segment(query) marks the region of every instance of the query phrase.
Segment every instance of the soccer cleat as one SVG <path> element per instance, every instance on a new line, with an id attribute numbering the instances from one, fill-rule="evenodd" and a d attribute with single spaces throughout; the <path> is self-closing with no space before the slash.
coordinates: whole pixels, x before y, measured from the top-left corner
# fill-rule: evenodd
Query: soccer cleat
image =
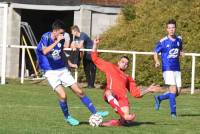
<path id="1" fill-rule="evenodd" d="M 107 111 L 99 111 L 95 114 L 97 114 L 103 117 L 108 116 L 109 112 Z"/>
<path id="2" fill-rule="evenodd" d="M 127 121 L 133 121 L 135 119 L 136 115 L 134 114 L 130 114 L 128 115 L 124 115 L 124 117 L 123 118 Z"/>
<path id="3" fill-rule="evenodd" d="M 171 118 L 176 119 L 177 118 L 176 114 L 171 114 Z"/>
<path id="4" fill-rule="evenodd" d="M 102 123 L 100 126 L 104 127 L 117 126 L 121 126 L 120 121 L 115 119 L 113 119 Z"/>
<path id="5" fill-rule="evenodd" d="M 158 97 L 159 96 L 154 96 L 155 102 L 155 106 L 154 104 L 155 110 L 159 110 L 160 106 L 160 101 Z"/>
<path id="6" fill-rule="evenodd" d="M 67 116 L 69 117 L 65 118 L 65 121 L 70 124 L 70 125 L 75 126 L 79 125 L 79 121 L 71 116 Z"/>

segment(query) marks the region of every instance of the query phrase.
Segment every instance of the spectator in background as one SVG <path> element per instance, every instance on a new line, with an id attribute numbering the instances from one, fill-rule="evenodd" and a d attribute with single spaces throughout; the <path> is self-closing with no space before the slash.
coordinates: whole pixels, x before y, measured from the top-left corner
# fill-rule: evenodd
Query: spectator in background
<path id="1" fill-rule="evenodd" d="M 72 42 L 71 46 L 74 50 L 77 49 L 85 48 L 88 49 L 92 49 L 93 45 L 93 42 L 87 34 L 83 32 L 80 32 L 80 30 L 78 26 L 75 25 L 71 27 L 71 32 L 74 37 L 74 42 Z M 91 59 L 91 52 L 84 52 L 83 57 L 83 64 L 84 70 L 86 77 L 88 86 L 87 84 L 88 89 L 89 88 L 95 88 L 94 85 L 96 74 L 96 67 L 92 60 Z"/>
<path id="2" fill-rule="evenodd" d="M 80 63 L 80 59 L 79 50 L 72 49 L 72 51 L 70 50 L 63 50 L 62 57 L 66 62 L 67 60 L 67 66 L 71 68 L 68 69 L 74 68 L 72 69 L 77 69 L 79 67 Z M 65 40 L 65 45 L 66 47 L 64 48 L 72 48 L 70 44 L 70 39 L 69 34 L 65 32 L 64 35 L 64 36 L 67 40 L 66 42 Z M 72 42 L 73 44 L 74 42 L 74 37 Z"/>
<path id="3" fill-rule="evenodd" d="M 70 51 L 72 50 L 66 50 L 68 51 L 63 51 L 62 56 L 63 60 L 67 61 L 67 67 L 72 68 L 73 68 L 77 69 L 78 67 L 78 63 L 73 59 L 75 59 L 73 55 L 71 54 L 74 53 Z M 64 44 L 65 48 L 70 48 L 70 37 L 68 33 L 66 32 L 63 33 L 65 41 Z"/>

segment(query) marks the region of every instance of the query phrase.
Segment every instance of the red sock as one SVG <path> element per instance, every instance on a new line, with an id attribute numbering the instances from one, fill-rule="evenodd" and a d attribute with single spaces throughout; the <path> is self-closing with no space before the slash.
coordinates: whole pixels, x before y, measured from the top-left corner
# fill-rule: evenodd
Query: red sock
<path id="1" fill-rule="evenodd" d="M 118 105 L 114 103 L 116 102 L 113 102 L 117 100 L 115 99 L 113 99 L 109 101 L 109 103 L 111 106 L 111 107 L 115 109 L 118 114 L 122 117 L 124 117 L 124 113 Z"/>

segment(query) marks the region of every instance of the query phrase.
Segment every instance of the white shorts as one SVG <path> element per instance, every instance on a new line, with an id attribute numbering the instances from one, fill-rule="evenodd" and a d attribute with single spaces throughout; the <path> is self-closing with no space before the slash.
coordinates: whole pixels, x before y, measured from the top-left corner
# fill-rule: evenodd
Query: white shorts
<path id="1" fill-rule="evenodd" d="M 179 89 L 181 86 L 181 72 L 179 71 L 164 71 L 163 73 L 163 77 L 166 85 L 176 85 Z"/>
<path id="2" fill-rule="evenodd" d="M 55 70 L 50 70 L 46 71 L 45 76 L 45 78 L 46 76 L 49 83 L 53 89 L 54 91 L 58 85 L 62 85 L 66 87 L 69 86 L 74 85 L 72 84 L 76 83 L 75 79 L 72 76 L 70 72 L 67 68 L 63 68 Z"/>

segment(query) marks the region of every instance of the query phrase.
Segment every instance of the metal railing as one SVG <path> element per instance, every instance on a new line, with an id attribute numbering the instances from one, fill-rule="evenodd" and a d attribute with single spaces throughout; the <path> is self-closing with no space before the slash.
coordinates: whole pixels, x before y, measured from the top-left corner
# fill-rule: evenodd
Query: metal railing
<path id="1" fill-rule="evenodd" d="M 8 47 L 7 42 L 7 34 L 8 16 L 8 4 L 0 3 L 0 9 L 1 7 L 4 9 L 3 12 L 3 23 L 2 40 L 3 40 L 1 45 L 0 46 L 2 48 L 1 57 L 1 83 L 2 85 L 5 84 L 6 72 L 6 49 L 7 47 L 14 48 L 22 49 L 22 53 L 21 72 L 21 83 L 25 82 L 24 81 L 25 57 L 25 49 L 36 49 L 36 47 L 34 46 L 27 46 L 9 45 Z M 107 50 L 97 50 L 100 52 L 113 53 L 130 54 L 131 54 L 133 58 L 132 59 L 132 77 L 135 78 L 136 59 L 136 55 L 153 55 L 153 52 L 143 52 L 129 51 L 125 51 Z M 192 63 L 191 88 L 191 94 L 195 93 L 194 92 L 195 78 L 195 67 L 196 57 L 199 56 L 200 56 L 200 54 L 194 53 L 185 53 L 185 56 L 191 56 L 192 58 Z M 81 49 L 81 51 L 90 51 L 92 50 L 86 49 Z M 75 77 L 76 80 L 78 76 L 76 72 L 75 75 L 76 73 Z"/>
<path id="2" fill-rule="evenodd" d="M 131 54 L 132 56 L 132 77 L 135 78 L 136 62 L 136 55 L 152 55 L 155 53 L 151 52 L 142 52 L 130 51 L 126 51 L 110 50 L 96 50 L 99 52 L 108 53 L 112 53 L 127 54 Z M 6 46 L 10 48 L 15 48 L 22 49 L 22 53 L 21 58 L 22 56 L 21 63 L 21 83 L 24 83 L 24 75 L 25 71 L 24 73 L 25 61 L 25 49 L 36 49 L 36 47 L 34 46 L 22 46 L 12 45 L 8 45 L 10 46 Z M 200 54 L 194 53 L 185 53 L 185 56 L 191 56 L 192 58 L 192 69 L 191 74 L 192 72 L 191 79 L 191 94 L 194 94 L 195 84 L 195 67 L 196 57 L 199 57 L 200 55 Z M 91 49 L 80 49 L 80 51 L 91 51 Z M 77 71 L 75 74 L 75 78 L 77 81 L 78 74 L 77 76 Z M 68 49 L 64 49 L 67 50 L 71 50 L 70 48 L 66 48 Z"/>
<path id="3" fill-rule="evenodd" d="M 6 61 L 6 51 L 7 37 L 7 33 L 8 17 L 8 4 L 6 4 L 0 3 L 0 9 L 2 6 L 3 10 L 3 23 L 2 27 L 3 27 L 2 33 L 3 31 L 2 36 L 2 46 L 1 61 L 1 84 L 5 84 L 5 80 L 6 68 L 6 63 L 5 65 Z"/>

